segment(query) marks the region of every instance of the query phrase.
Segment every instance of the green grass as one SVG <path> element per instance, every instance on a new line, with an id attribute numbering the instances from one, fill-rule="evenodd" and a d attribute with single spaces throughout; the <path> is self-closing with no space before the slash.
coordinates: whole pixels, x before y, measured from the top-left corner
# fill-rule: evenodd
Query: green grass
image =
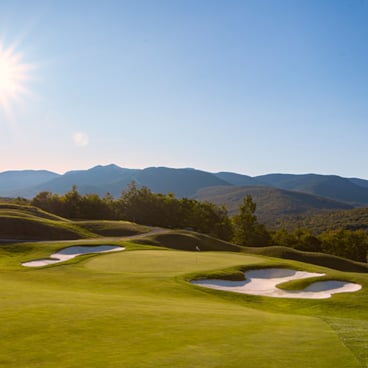
<path id="1" fill-rule="evenodd" d="M 153 230 L 151 227 L 140 225 L 126 221 L 102 221 L 104 220 L 73 221 L 54 215 L 32 206 L 26 205 L 19 205 L 7 203 L 0 203 L 0 239 L 35 240 L 69 240 L 93 238 L 104 237 L 117 237 L 141 235 L 149 232 Z"/>
<path id="2" fill-rule="evenodd" d="M 97 235 L 72 223 L 68 222 L 33 218 L 10 216 L 0 216 L 0 238 L 10 239 L 41 240 L 54 240 L 73 239 L 97 237 Z"/>
<path id="3" fill-rule="evenodd" d="M 126 221 L 120 221 L 92 220 L 87 221 L 74 221 L 73 223 L 81 228 L 85 229 L 88 231 L 101 236 L 111 237 L 130 236 L 134 235 L 143 234 L 151 231 L 153 229 L 150 227 L 141 225 Z"/>
<path id="4" fill-rule="evenodd" d="M 367 325 L 368 317 L 368 275 L 343 272 L 293 261 L 235 252 L 189 252 L 144 246 L 136 243 L 117 241 L 112 243 L 126 246 L 125 252 L 80 257 L 69 262 L 39 269 L 21 267 L 20 262 L 46 256 L 74 242 L 31 243 L 0 247 L 0 293 L 1 297 L 0 330 L 0 367 L 54 368 L 91 367 L 121 368 L 173 367 L 177 368 L 198 367 L 210 368 L 243 367 L 338 367 L 363 367 L 367 365 L 366 343 L 368 339 Z M 336 295 L 326 301 L 277 299 L 229 293 L 191 285 L 187 280 L 199 274 L 222 273 L 227 274 L 241 269 L 276 265 L 327 273 L 332 277 L 339 277 L 364 284 L 363 290 L 356 293 Z"/>
<path id="5" fill-rule="evenodd" d="M 355 261 L 332 255 L 321 253 L 308 252 L 296 250 L 295 249 L 282 246 L 272 246 L 268 247 L 244 247 L 243 250 L 248 253 L 263 255 L 267 256 L 293 260 L 317 265 L 343 271 L 352 272 L 363 272 L 368 273 L 368 264 Z"/>
<path id="6" fill-rule="evenodd" d="M 203 251 L 222 251 L 243 252 L 271 257 L 287 259 L 304 262 L 348 272 L 364 272 L 368 273 L 368 264 L 355 261 L 327 254 L 301 251 L 282 246 L 254 247 L 242 247 L 228 242 L 213 238 L 204 234 L 181 230 L 182 231 L 175 230 L 162 233 L 150 234 L 137 240 L 140 244 L 152 245 L 181 250 L 195 251 L 197 246 Z"/>
<path id="7" fill-rule="evenodd" d="M 69 221 L 58 216 L 42 210 L 36 207 L 29 205 L 21 205 L 3 202 L 0 202 L 0 216 L 26 217 L 33 218 L 42 218 L 51 220 L 62 221 Z"/>
<path id="8" fill-rule="evenodd" d="M 139 244 L 153 245 L 175 249 L 180 250 L 184 250 L 195 251 L 198 246 L 201 251 L 223 251 L 240 252 L 243 247 L 211 237 L 207 235 L 185 230 L 175 230 L 169 231 L 169 230 L 163 233 L 159 233 L 151 234 L 138 240 Z"/>
<path id="9" fill-rule="evenodd" d="M 96 237 L 98 236 L 85 228 L 79 226 L 66 219 L 51 214 L 32 206 L 11 204 L 7 203 L 0 203 L 0 239 L 39 240 L 51 240 L 74 239 Z"/>

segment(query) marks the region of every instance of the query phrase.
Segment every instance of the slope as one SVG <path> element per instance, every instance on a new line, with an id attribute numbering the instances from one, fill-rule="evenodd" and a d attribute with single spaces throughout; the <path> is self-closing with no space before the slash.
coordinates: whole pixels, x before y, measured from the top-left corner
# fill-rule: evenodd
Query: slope
<path id="1" fill-rule="evenodd" d="M 259 221 L 269 226 L 273 225 L 275 220 L 282 216 L 300 214 L 323 209 L 348 209 L 353 207 L 350 205 L 332 200 L 304 193 L 267 187 L 245 187 L 226 186 L 222 187 L 217 187 L 205 188 L 197 192 L 194 198 L 203 201 L 209 201 L 219 205 L 223 205 L 228 209 L 230 216 L 237 213 L 241 202 L 246 195 L 251 195 L 257 205 L 257 209 L 256 213 Z"/>
<path id="2" fill-rule="evenodd" d="M 70 240 L 77 239 L 96 238 L 100 236 L 129 236 L 147 233 L 152 230 L 152 228 L 125 221 L 71 221 L 44 211 L 32 206 L 11 204 L 7 203 L 0 203 L 0 243 L 5 243 L 17 241 L 44 240 Z"/>
<path id="3" fill-rule="evenodd" d="M 18 196 L 18 193 L 22 192 L 27 187 L 37 186 L 41 184 L 49 181 L 60 176 L 59 174 L 52 172 L 44 170 L 21 170 L 17 171 L 6 171 L 0 173 L 0 195 L 5 197 Z"/>
<path id="4" fill-rule="evenodd" d="M 368 188 L 356 184 L 348 179 L 333 175 L 328 175 L 306 174 L 302 175 L 282 174 L 269 174 L 267 175 L 257 176 L 256 179 L 270 186 L 282 189 L 298 191 L 311 194 L 336 200 L 342 202 L 346 202 L 356 206 L 368 204 Z"/>
<path id="5" fill-rule="evenodd" d="M 273 223 L 273 228 L 276 229 L 284 228 L 288 230 L 293 230 L 297 228 L 307 228 L 311 230 L 315 233 L 320 233 L 324 231 L 340 229 L 340 228 L 348 230 L 368 230 L 368 208 L 354 208 L 354 209 L 334 211 L 323 211 L 307 214 L 300 214 L 296 216 L 287 216 L 278 219 Z"/>

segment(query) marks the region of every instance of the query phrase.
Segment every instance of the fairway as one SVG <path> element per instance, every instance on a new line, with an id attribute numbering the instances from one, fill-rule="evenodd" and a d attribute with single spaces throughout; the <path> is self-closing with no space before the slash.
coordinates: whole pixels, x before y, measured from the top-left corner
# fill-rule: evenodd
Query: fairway
<path id="1" fill-rule="evenodd" d="M 329 301 L 286 301 L 254 296 L 238 295 L 212 290 L 204 290 L 189 283 L 186 278 L 191 274 L 211 272 L 239 266 L 249 266 L 281 264 L 299 266 L 299 263 L 239 253 L 217 252 L 191 252 L 153 249 L 128 243 L 121 243 L 127 248 L 124 252 L 98 255 L 77 259 L 71 263 L 31 269 L 15 265 L 1 272 L 0 292 L 2 297 L 0 320 L 1 324 L 0 367 L 76 367 L 138 368 L 153 367 L 306 367 L 361 367 L 364 359 L 359 350 L 355 353 L 341 340 L 344 333 L 338 326 L 339 314 L 334 315 L 328 312 L 333 305 L 336 310 L 344 311 L 346 300 L 355 300 L 358 306 L 365 294 L 335 296 Z M 19 261 L 31 258 L 32 252 L 16 254 Z M 333 327 L 322 318 L 325 313 L 335 318 Z M 359 281 L 366 284 L 366 275 L 358 275 Z M 321 271 L 318 267 L 306 265 L 310 270 Z"/>

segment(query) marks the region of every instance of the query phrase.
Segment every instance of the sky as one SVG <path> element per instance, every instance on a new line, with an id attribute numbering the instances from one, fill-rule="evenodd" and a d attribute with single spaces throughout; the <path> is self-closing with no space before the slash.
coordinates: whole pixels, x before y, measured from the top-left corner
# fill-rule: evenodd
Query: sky
<path id="1" fill-rule="evenodd" d="M 364 160 L 368 155 L 368 0 L 63 0 L 0 0 L 0 171 L 27 169 L 46 169 L 60 173 L 113 163 L 125 168 L 142 168 L 151 166 L 190 167 L 213 172 L 232 171 L 253 176 L 269 173 L 316 173 L 368 178 L 368 166 Z"/>

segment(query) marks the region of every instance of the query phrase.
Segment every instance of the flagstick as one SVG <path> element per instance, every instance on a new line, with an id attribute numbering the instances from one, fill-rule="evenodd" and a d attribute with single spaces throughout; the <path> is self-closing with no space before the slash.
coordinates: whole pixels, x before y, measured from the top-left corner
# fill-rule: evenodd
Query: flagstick
<path id="1" fill-rule="evenodd" d="M 198 245 L 196 245 L 195 249 L 196 251 L 200 251 L 200 249 Z M 198 266 L 198 256 L 196 256 L 196 263 Z"/>

